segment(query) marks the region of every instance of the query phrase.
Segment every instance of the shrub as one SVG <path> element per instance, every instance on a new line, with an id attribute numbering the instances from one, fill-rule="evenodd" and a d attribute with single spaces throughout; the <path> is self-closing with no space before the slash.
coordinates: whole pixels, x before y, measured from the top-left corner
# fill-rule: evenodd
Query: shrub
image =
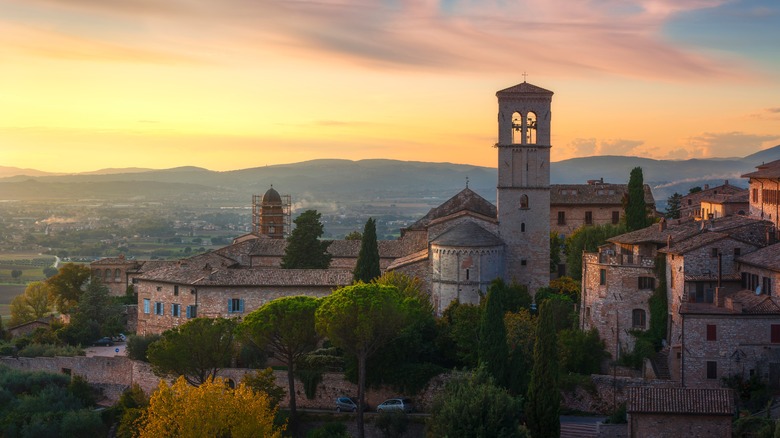
<path id="1" fill-rule="evenodd" d="M 18 351 L 18 357 L 46 357 L 65 356 L 69 357 L 86 355 L 83 349 L 77 346 L 64 345 L 64 346 L 48 344 L 43 344 L 31 343 Z"/>
<path id="2" fill-rule="evenodd" d="M 140 361 L 149 362 L 147 356 L 147 351 L 150 344 L 160 339 L 160 335 L 156 334 L 152 334 L 143 336 L 131 335 L 127 338 L 126 348 L 127 356 L 131 359 Z"/>
<path id="3" fill-rule="evenodd" d="M 306 438 L 349 438 L 352 436 L 347 432 L 347 428 L 345 424 L 340 422 L 329 422 L 318 428 L 311 430 L 307 433 Z"/>
<path id="4" fill-rule="evenodd" d="M 408 427 L 409 420 L 407 416 L 404 412 L 397 411 L 381 412 L 376 418 L 375 425 L 382 433 L 385 438 L 399 438 L 403 436 Z"/>

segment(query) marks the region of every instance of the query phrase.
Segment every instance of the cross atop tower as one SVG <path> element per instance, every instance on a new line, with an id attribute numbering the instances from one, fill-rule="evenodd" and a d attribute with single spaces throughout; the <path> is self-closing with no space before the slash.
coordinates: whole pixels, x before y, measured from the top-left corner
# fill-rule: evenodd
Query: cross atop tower
<path id="1" fill-rule="evenodd" d="M 524 71 L 522 75 L 524 79 L 524 82 L 526 82 L 527 75 L 528 74 Z"/>

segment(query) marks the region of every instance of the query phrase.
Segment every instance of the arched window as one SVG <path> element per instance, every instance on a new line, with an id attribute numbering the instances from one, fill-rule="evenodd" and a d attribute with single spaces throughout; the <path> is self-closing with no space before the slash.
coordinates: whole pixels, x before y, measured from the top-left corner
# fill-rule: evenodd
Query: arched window
<path id="1" fill-rule="evenodd" d="M 523 209 L 528 209 L 529 207 L 529 200 L 527 195 L 523 194 L 520 198 L 520 208 Z"/>
<path id="2" fill-rule="evenodd" d="M 526 117 L 526 144 L 536 144 L 537 140 L 537 117 L 535 113 L 529 112 Z"/>
<path id="3" fill-rule="evenodd" d="M 632 314 L 632 324 L 633 328 L 644 329 L 646 326 L 646 314 L 645 310 L 641 309 L 633 309 Z"/>
<path id="4" fill-rule="evenodd" d="M 116 270 L 115 268 L 114 277 L 116 282 L 120 282 L 121 280 L 121 271 L 118 267 Z"/>
<path id="5" fill-rule="evenodd" d="M 514 112 L 512 115 L 512 144 L 518 144 L 522 143 L 522 115 L 518 112 Z"/>
<path id="6" fill-rule="evenodd" d="M 111 270 L 107 268 L 104 272 L 104 279 L 103 277 L 104 282 L 110 282 L 111 280 Z"/>

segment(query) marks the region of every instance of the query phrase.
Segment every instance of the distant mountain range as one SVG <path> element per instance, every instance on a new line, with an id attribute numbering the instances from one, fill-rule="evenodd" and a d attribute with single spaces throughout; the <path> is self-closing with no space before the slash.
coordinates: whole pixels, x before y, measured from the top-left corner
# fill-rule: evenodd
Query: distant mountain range
<path id="1" fill-rule="evenodd" d="M 467 179 L 470 187 L 489 200 L 495 201 L 496 168 L 467 165 L 375 159 L 354 161 L 349 160 L 323 159 L 297 163 L 219 172 L 196 167 L 182 167 L 160 170 L 136 168 L 108 169 L 76 174 L 53 174 L 34 170 L 0 166 L 0 199 L 36 200 L 55 199 L 61 200 L 98 198 L 116 202 L 124 199 L 157 201 L 168 199 L 219 199 L 250 203 L 252 194 L 263 194 L 272 184 L 283 194 L 291 194 L 294 201 L 304 198 L 326 201 L 363 202 L 375 200 L 414 200 L 434 197 L 446 199 L 465 187 Z M 633 166 L 642 166 L 645 183 L 651 185 L 655 197 L 661 207 L 673 192 L 686 193 L 692 186 L 719 185 L 728 180 L 730 184 L 746 187 L 748 182 L 739 176 L 754 170 L 756 165 L 780 159 L 780 145 L 745 157 L 679 160 L 656 160 L 638 157 L 604 156 L 577 158 L 551 163 L 551 180 L 553 184 L 584 183 L 588 180 L 603 178 L 605 182 L 625 183 Z"/>

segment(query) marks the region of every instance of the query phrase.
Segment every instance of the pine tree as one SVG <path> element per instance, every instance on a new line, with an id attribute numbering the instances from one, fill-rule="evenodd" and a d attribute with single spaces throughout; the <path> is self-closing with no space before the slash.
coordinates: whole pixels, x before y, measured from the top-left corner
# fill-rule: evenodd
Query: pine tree
<path id="1" fill-rule="evenodd" d="M 624 207 L 625 213 L 627 230 L 632 231 L 644 228 L 649 225 L 646 205 L 644 195 L 644 188 L 642 167 L 636 167 L 631 171 L 628 186 L 628 196 Z"/>
<path id="2" fill-rule="evenodd" d="M 496 384 L 503 387 L 507 387 L 507 372 L 506 368 L 509 354 L 506 337 L 506 328 L 504 324 L 505 302 L 506 287 L 502 280 L 498 279 L 493 281 L 488 289 L 485 308 L 482 314 L 480 324 L 479 363 L 493 378 Z"/>
<path id="3" fill-rule="evenodd" d="M 355 282 L 360 281 L 367 283 L 381 275 L 380 266 L 378 245 L 376 231 L 376 222 L 373 218 L 369 218 L 365 225 L 361 240 L 361 247 L 353 274 L 353 278 Z"/>
<path id="4" fill-rule="evenodd" d="M 287 269 L 327 269 L 330 263 L 331 255 L 327 253 L 327 248 L 331 242 L 319 240 L 324 232 L 324 227 L 320 220 L 321 214 L 314 210 L 307 210 L 294 220 L 295 228 L 288 238 L 288 243 L 281 263 L 281 267 Z"/>
<path id="5" fill-rule="evenodd" d="M 534 349 L 534 363 L 528 393 L 528 401 L 526 407 L 527 423 L 533 438 L 560 437 L 560 410 L 561 398 L 558 386 L 558 368 L 557 336 L 555 327 L 554 314 L 551 307 L 551 300 L 546 300 L 541 303 L 536 331 L 536 339 Z"/>
<path id="6" fill-rule="evenodd" d="M 677 219 L 681 217 L 681 211 L 682 195 L 676 192 L 667 199 L 667 205 L 666 210 L 665 217 L 669 219 Z"/>

